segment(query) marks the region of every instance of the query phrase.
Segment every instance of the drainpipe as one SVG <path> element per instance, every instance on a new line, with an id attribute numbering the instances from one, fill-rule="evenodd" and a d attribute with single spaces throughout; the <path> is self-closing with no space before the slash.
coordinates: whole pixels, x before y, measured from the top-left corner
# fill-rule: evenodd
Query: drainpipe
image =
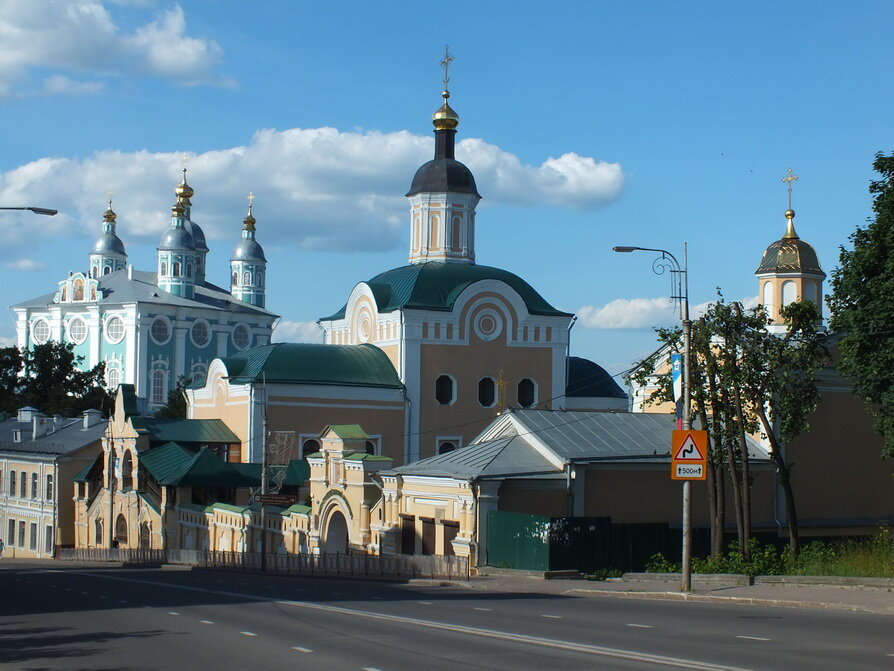
<path id="1" fill-rule="evenodd" d="M 567 400 L 567 389 L 569 381 L 570 367 L 570 341 L 571 331 L 578 318 L 575 314 L 572 318 L 567 330 L 566 345 L 566 353 L 565 370 L 566 374 L 565 381 L 565 388 L 562 395 L 563 403 L 561 410 L 565 411 Z"/>

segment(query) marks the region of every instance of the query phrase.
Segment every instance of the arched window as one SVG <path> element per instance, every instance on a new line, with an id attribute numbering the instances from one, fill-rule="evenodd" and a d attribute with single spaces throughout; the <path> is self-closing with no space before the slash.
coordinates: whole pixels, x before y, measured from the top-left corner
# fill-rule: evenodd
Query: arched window
<path id="1" fill-rule="evenodd" d="M 31 499 L 38 499 L 38 475 L 35 473 L 31 473 Z"/>
<path id="2" fill-rule="evenodd" d="M 167 276 L 167 271 L 168 267 L 167 262 L 163 260 L 160 265 L 160 275 L 163 276 Z"/>
<path id="3" fill-rule="evenodd" d="M 164 370 L 157 369 L 152 372 L 152 377 L 151 400 L 153 404 L 160 405 L 164 405 L 166 402 L 167 390 L 167 376 Z"/>
<path id="4" fill-rule="evenodd" d="M 302 458 L 306 458 L 309 454 L 313 454 L 320 451 L 320 444 L 318 440 L 314 439 L 308 439 L 303 442 L 302 448 Z"/>
<path id="5" fill-rule="evenodd" d="M 15 496 L 16 486 L 16 472 L 11 470 L 9 473 L 9 496 Z"/>
<path id="6" fill-rule="evenodd" d="M 517 390 L 517 394 L 518 402 L 521 407 L 526 408 L 533 406 L 536 401 L 536 386 L 533 380 L 525 378 L 518 383 Z"/>
<path id="7" fill-rule="evenodd" d="M 489 377 L 485 377 L 480 380 L 478 386 L 478 399 L 481 406 L 486 407 L 492 407 L 495 403 L 495 384 L 493 379 Z"/>
<path id="8" fill-rule="evenodd" d="M 111 273 L 112 272 L 112 268 L 110 266 L 106 265 L 103 269 L 103 275 L 107 275 Z"/>
<path id="9" fill-rule="evenodd" d="M 79 279 L 73 282 L 73 301 L 84 301 L 84 284 L 83 280 Z"/>
<path id="10" fill-rule="evenodd" d="M 263 272 L 259 271 L 256 274 L 257 283 L 258 287 L 263 287 L 264 285 L 264 276 Z"/>
<path id="11" fill-rule="evenodd" d="M 126 520 L 122 514 L 119 514 L 115 523 L 115 540 L 119 547 L 127 545 L 128 539 L 128 529 Z"/>
<path id="12" fill-rule="evenodd" d="M 20 474 L 20 498 L 25 498 L 27 493 L 27 473 L 23 471 Z"/>
<path id="13" fill-rule="evenodd" d="M 782 306 L 786 306 L 796 301 L 797 299 L 797 287 L 795 282 L 789 280 L 784 282 L 782 286 Z"/>
<path id="14" fill-rule="evenodd" d="M 178 278 L 181 274 L 181 264 L 178 260 L 173 263 L 172 270 L 172 275 Z"/>
<path id="15" fill-rule="evenodd" d="M 248 270 L 243 273 L 243 283 L 246 287 L 251 285 L 251 274 Z"/>
<path id="16" fill-rule="evenodd" d="M 438 449 L 438 453 L 439 455 L 448 453 L 454 451 L 456 448 L 456 444 L 451 441 L 444 441 L 439 444 Z"/>
<path id="17" fill-rule="evenodd" d="M 238 272 L 233 272 L 232 275 L 232 281 L 231 283 L 233 287 L 238 286 L 238 280 L 239 276 Z"/>
<path id="18" fill-rule="evenodd" d="M 150 527 L 148 522 L 141 522 L 139 530 L 139 549 L 150 549 L 151 545 Z"/>
<path id="19" fill-rule="evenodd" d="M 186 276 L 188 277 L 192 277 L 193 267 L 192 268 L 192 263 L 187 263 L 186 268 Z"/>
<path id="20" fill-rule="evenodd" d="M 95 265 L 91 270 L 91 277 L 95 279 L 97 276 L 98 275 L 97 268 Z"/>
<path id="21" fill-rule="evenodd" d="M 124 454 L 122 461 L 122 489 L 127 490 L 133 489 L 133 481 L 132 470 L 133 466 L 131 453 L 128 449 Z"/>
<path id="22" fill-rule="evenodd" d="M 54 497 L 53 494 L 53 485 L 54 483 L 52 474 L 47 474 L 45 480 L 45 500 L 52 501 Z"/>
<path id="23" fill-rule="evenodd" d="M 97 518 L 94 523 L 94 545 L 97 546 L 101 545 L 103 542 L 103 524 L 101 519 Z"/>
<path id="24" fill-rule="evenodd" d="M 374 442 L 370 441 L 365 441 L 365 450 L 367 454 L 374 455 L 376 454 L 376 447 Z"/>
<path id="25" fill-rule="evenodd" d="M 454 380 L 448 375 L 442 375 L 437 378 L 435 385 L 435 396 L 439 404 L 446 405 L 453 403 L 454 399 Z"/>

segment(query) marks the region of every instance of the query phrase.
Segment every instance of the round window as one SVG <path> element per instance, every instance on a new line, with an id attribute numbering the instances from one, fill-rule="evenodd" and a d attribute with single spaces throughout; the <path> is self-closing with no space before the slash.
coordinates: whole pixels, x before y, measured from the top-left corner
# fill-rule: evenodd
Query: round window
<path id="1" fill-rule="evenodd" d="M 81 344 L 87 339 L 87 326 L 84 320 L 79 317 L 74 317 L 69 321 L 68 328 L 68 336 L 71 341 L 76 344 Z"/>
<path id="2" fill-rule="evenodd" d="M 50 334 L 50 328 L 48 322 L 44 319 L 37 319 L 32 324 L 32 334 L 34 341 L 38 344 L 44 344 L 49 340 Z"/>
<path id="3" fill-rule="evenodd" d="M 170 329 L 167 321 L 164 317 L 158 316 L 153 321 L 150 328 L 150 334 L 153 341 L 159 345 L 167 343 L 170 338 Z"/>
<path id="4" fill-rule="evenodd" d="M 191 329 L 191 337 L 193 344 L 199 347 L 204 347 L 210 342 L 210 332 L 209 323 L 204 320 L 197 320 L 193 325 Z"/>
<path id="5" fill-rule="evenodd" d="M 112 343 L 118 343 L 123 339 L 125 331 L 125 327 L 123 319 L 118 316 L 112 316 L 107 320 L 105 329 L 106 331 L 106 339 Z"/>
<path id="6" fill-rule="evenodd" d="M 233 343 L 237 349 L 242 350 L 249 346 L 251 339 L 251 333 L 247 324 L 241 323 L 236 325 L 232 333 L 232 339 Z"/>

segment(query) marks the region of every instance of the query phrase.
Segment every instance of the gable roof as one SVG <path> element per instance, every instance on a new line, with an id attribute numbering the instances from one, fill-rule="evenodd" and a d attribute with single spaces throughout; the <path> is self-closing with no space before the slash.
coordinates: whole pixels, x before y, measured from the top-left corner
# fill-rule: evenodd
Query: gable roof
<path id="1" fill-rule="evenodd" d="M 399 389 L 403 387 L 391 361 L 382 350 L 372 344 L 346 345 L 303 343 L 274 343 L 245 350 L 234 356 L 222 359 L 230 384 L 242 384 L 263 380 L 270 382 L 382 387 Z"/>
<path id="2" fill-rule="evenodd" d="M 33 421 L 20 422 L 16 416 L 0 423 L 0 452 L 36 455 L 61 455 L 73 452 L 100 440 L 108 424 L 108 420 L 101 419 L 91 427 L 84 429 L 82 417 L 66 418 L 46 418 L 48 432 L 33 439 Z M 14 431 L 20 431 L 20 440 L 16 441 L 14 437 Z"/>
<path id="3" fill-rule="evenodd" d="M 492 476 L 548 474 L 557 472 L 555 466 L 534 450 L 524 438 L 517 436 L 507 436 L 489 441 L 478 443 L 393 469 L 384 472 L 408 475 L 416 475 L 470 479 Z"/>
<path id="4" fill-rule="evenodd" d="M 393 269 L 380 274 L 366 282 L 373 294 L 379 313 L 385 313 L 400 309 L 417 309 L 450 311 L 461 292 L 475 282 L 486 280 L 497 280 L 509 285 L 523 300 L 530 314 L 554 316 L 572 316 L 553 307 L 523 279 L 508 271 L 483 265 L 432 261 L 419 264 L 413 264 Z M 345 318 L 346 304 L 336 313 L 321 320 L 327 321 Z"/>
<path id="5" fill-rule="evenodd" d="M 134 428 L 149 434 L 150 442 L 155 444 L 171 442 L 200 444 L 209 443 L 240 443 L 240 440 L 221 419 L 163 419 L 137 416 L 131 418 Z"/>

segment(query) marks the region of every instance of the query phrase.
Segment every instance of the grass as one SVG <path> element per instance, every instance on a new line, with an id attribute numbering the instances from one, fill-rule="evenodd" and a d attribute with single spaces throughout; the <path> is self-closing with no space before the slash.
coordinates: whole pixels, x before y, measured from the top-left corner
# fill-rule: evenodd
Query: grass
<path id="1" fill-rule="evenodd" d="M 829 542 L 815 541 L 805 544 L 797 558 L 790 557 L 787 549 L 778 549 L 773 546 L 760 544 L 756 539 L 752 539 L 750 545 L 750 561 L 745 561 L 736 541 L 731 543 L 727 552 L 720 557 L 694 558 L 692 564 L 693 573 L 725 573 L 755 575 L 792 575 L 878 577 L 894 578 L 894 538 L 889 528 L 883 527 L 875 536 L 869 539 Z M 658 553 L 647 563 L 646 570 L 654 572 L 680 572 L 680 565 L 669 561 Z"/>

